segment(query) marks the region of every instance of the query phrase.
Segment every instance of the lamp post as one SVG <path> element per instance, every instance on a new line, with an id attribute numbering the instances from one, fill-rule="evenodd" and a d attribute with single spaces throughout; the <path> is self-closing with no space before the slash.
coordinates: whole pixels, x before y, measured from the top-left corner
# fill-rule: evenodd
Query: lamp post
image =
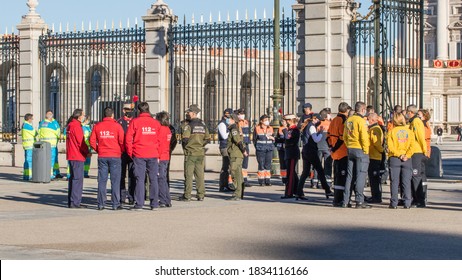
<path id="1" fill-rule="evenodd" d="M 272 126 L 276 135 L 280 126 L 280 119 L 279 114 L 283 98 L 280 87 L 280 0 L 274 0 L 274 35 L 273 74 L 273 94 L 271 97 L 273 101 L 273 105 L 272 112 L 273 115 Z M 280 175 L 280 168 L 278 154 L 275 148 L 273 155 L 272 166 L 271 171 L 273 175 Z"/>

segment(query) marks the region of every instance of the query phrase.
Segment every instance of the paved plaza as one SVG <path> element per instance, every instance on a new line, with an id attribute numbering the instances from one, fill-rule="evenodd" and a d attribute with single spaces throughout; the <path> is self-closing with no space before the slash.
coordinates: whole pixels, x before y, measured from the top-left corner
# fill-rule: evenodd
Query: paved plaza
<path id="1" fill-rule="evenodd" d="M 96 168 L 91 171 L 92 178 L 85 179 L 83 204 L 88 205 L 87 209 L 67 209 L 67 182 L 59 181 L 48 184 L 25 183 L 21 181 L 21 168 L 0 167 L 0 259 L 247 259 L 462 259 L 462 143 L 448 138 L 442 149 L 444 159 L 445 175 L 444 179 L 431 179 L 429 185 L 429 207 L 425 209 L 397 210 L 388 210 L 389 186 L 384 186 L 384 203 L 367 210 L 331 208 L 331 200 L 326 200 L 322 190 L 307 188 L 306 193 L 310 200 L 306 202 L 279 199 L 284 190 L 281 183 L 271 187 L 253 187 L 247 190 L 245 201 L 233 202 L 224 200 L 231 194 L 219 193 L 217 185 L 218 173 L 207 173 L 207 196 L 204 202 L 174 202 L 172 208 L 155 211 L 129 211 L 127 204 L 124 211 L 96 211 Z M 177 198 L 182 190 L 182 172 L 173 172 L 172 197 Z"/>

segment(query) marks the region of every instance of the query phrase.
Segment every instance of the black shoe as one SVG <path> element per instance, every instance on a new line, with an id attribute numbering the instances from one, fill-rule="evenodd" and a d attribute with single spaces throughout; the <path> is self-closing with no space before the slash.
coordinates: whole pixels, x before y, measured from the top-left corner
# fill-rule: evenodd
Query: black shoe
<path id="1" fill-rule="evenodd" d="M 272 184 L 270 183 L 266 183 L 265 186 L 272 186 Z"/>
<path id="2" fill-rule="evenodd" d="M 167 204 L 165 205 L 167 208 L 171 208 L 172 206 L 172 204 Z"/>
<path id="3" fill-rule="evenodd" d="M 389 207 L 387 208 L 392 209 L 397 209 L 397 206 L 389 205 Z"/>
<path id="4" fill-rule="evenodd" d="M 296 197 L 292 195 L 290 196 L 282 196 L 281 199 L 291 199 Z"/>
<path id="5" fill-rule="evenodd" d="M 73 205 L 70 205 L 69 208 L 74 209 L 85 209 L 88 207 L 86 205 L 82 205 L 82 204 L 77 206 Z"/>
<path id="6" fill-rule="evenodd" d="M 407 209 L 411 209 L 411 206 L 405 206 L 402 208 Z"/>
<path id="7" fill-rule="evenodd" d="M 57 179 L 61 179 L 64 177 L 60 174 L 58 174 L 54 177 Z"/>
<path id="8" fill-rule="evenodd" d="M 350 203 L 346 204 L 341 204 L 341 207 L 344 208 L 352 208 L 352 204 Z"/>
<path id="9" fill-rule="evenodd" d="M 123 210 L 123 207 L 121 206 L 117 206 L 119 207 L 113 208 L 114 211 L 118 211 Z"/>
<path id="10" fill-rule="evenodd" d="M 233 197 L 226 198 L 226 200 L 233 201 L 240 201 L 241 199 L 242 198 L 235 196 L 231 196 Z"/>
<path id="11" fill-rule="evenodd" d="M 183 196 L 182 196 L 178 198 L 178 201 L 189 202 L 192 200 L 189 198 L 187 198 Z"/>
<path id="12" fill-rule="evenodd" d="M 153 211 L 158 211 L 159 209 L 159 207 L 155 207 L 151 206 L 150 209 Z"/>
<path id="13" fill-rule="evenodd" d="M 90 178 L 90 176 L 88 175 L 84 175 L 84 178 Z M 57 176 L 57 178 L 58 178 L 58 177 Z"/>
<path id="14" fill-rule="evenodd" d="M 159 208 L 166 208 L 167 207 L 166 204 L 159 204 Z"/>
<path id="15" fill-rule="evenodd" d="M 299 201 L 297 200 L 302 200 L 306 201 L 309 199 L 307 198 L 303 195 L 304 196 L 296 196 L 296 200 Z"/>
<path id="16" fill-rule="evenodd" d="M 204 201 L 204 198 L 202 197 L 197 197 L 197 201 L 201 201 L 200 202 Z"/>
<path id="17" fill-rule="evenodd" d="M 403 199 L 399 199 L 398 202 L 398 206 L 404 206 L 404 200 Z"/>
<path id="18" fill-rule="evenodd" d="M 244 187 L 247 188 L 251 188 L 252 186 L 252 185 L 248 183 L 244 183 Z"/>
<path id="19" fill-rule="evenodd" d="M 263 187 L 263 183 L 259 183 L 259 186 L 262 187 Z"/>
<path id="20" fill-rule="evenodd" d="M 369 209 L 373 207 L 365 203 L 357 203 L 355 207 L 357 209 Z"/>
<path id="21" fill-rule="evenodd" d="M 334 196 L 334 192 L 330 191 L 332 190 L 327 190 L 329 191 L 326 191 L 325 195 L 327 200 L 328 199 L 329 199 L 330 196 Z"/>
<path id="22" fill-rule="evenodd" d="M 98 206 L 97 209 L 99 211 L 101 211 L 105 209 L 104 206 Z"/>
<path id="23" fill-rule="evenodd" d="M 422 203 L 418 203 L 414 206 L 417 208 L 426 208 L 426 204 Z"/>

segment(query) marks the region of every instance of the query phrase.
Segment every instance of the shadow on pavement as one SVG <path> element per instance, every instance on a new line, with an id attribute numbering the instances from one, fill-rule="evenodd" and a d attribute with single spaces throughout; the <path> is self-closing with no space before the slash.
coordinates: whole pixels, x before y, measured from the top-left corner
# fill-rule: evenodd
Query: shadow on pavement
<path id="1" fill-rule="evenodd" d="M 333 228 L 304 226 L 297 228 L 300 237 L 299 241 L 287 240 L 278 242 L 262 240 L 256 243 L 238 242 L 233 250 L 247 250 L 251 248 L 253 257 L 267 259 L 332 260 L 460 260 L 462 256 L 462 236 L 457 235 L 419 231 L 412 231 L 377 228 L 363 228 L 355 227 Z M 310 235 L 325 237 L 314 240 L 309 238 Z"/>
<path id="2" fill-rule="evenodd" d="M 0 173 L 0 180 L 12 181 L 19 182 L 23 182 L 23 176 L 18 174 L 2 173 Z"/>

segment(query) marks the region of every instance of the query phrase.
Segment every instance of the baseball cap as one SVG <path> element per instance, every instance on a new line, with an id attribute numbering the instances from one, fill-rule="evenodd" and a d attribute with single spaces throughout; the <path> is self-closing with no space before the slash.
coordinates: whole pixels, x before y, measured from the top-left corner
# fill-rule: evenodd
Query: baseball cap
<path id="1" fill-rule="evenodd" d="M 188 109 L 185 111 L 186 113 L 191 112 L 197 113 L 196 114 L 201 112 L 201 111 L 197 104 L 192 104 L 194 105 L 190 105 Z"/>
<path id="2" fill-rule="evenodd" d="M 312 109 L 312 104 L 310 103 L 306 103 L 303 105 L 303 109 L 308 108 Z"/>

